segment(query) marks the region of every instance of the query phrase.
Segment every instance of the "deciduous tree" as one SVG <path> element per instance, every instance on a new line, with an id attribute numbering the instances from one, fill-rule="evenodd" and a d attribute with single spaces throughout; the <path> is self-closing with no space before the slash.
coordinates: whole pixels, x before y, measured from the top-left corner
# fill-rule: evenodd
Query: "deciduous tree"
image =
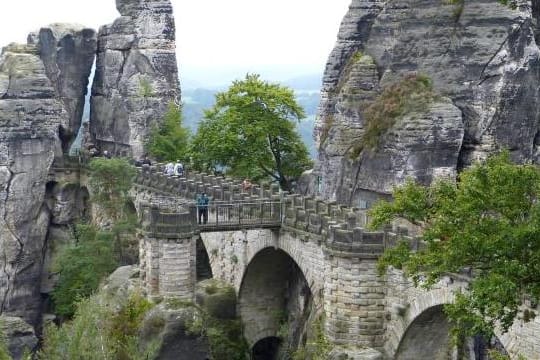
<path id="1" fill-rule="evenodd" d="M 424 187 L 409 181 L 402 187 L 395 189 L 393 202 L 381 202 L 371 210 L 372 226 L 377 227 L 390 222 L 393 218 L 402 217 L 423 227 L 423 238 L 428 244 L 424 250 L 412 253 L 404 242 L 399 246 L 386 252 L 379 262 L 383 270 L 388 265 L 403 269 L 417 282 L 430 288 L 443 274 L 456 273 L 469 268 L 473 274 L 468 291 L 458 294 L 455 303 L 447 306 L 446 311 L 460 334 L 471 335 L 479 334 L 492 335 L 496 325 L 506 332 L 519 315 L 527 320 L 536 315 L 532 310 L 520 314 L 520 306 L 527 297 L 537 304 L 540 294 L 540 171 L 535 165 L 516 165 L 511 162 L 507 152 L 489 159 L 484 163 L 475 165 L 461 173 L 457 182 L 450 180 L 439 180 L 429 187 Z"/>
<path id="2" fill-rule="evenodd" d="M 216 95 L 216 105 L 206 113 L 192 144 L 192 155 L 197 167 L 208 170 L 224 167 L 231 174 L 242 177 L 249 177 L 253 179 L 269 178 L 279 183 L 282 189 L 289 190 L 295 178 L 312 165 L 305 145 L 296 131 L 295 122 L 304 118 L 304 111 L 297 103 L 292 89 L 261 80 L 259 75 L 247 75 L 244 80 L 234 82 L 228 90 Z"/>

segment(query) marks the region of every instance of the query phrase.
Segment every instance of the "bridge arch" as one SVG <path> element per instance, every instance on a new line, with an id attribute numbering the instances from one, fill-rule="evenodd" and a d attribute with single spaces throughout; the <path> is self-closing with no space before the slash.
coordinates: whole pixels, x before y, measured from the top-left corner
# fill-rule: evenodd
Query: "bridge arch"
<path id="1" fill-rule="evenodd" d="M 277 344 L 275 340 L 281 335 L 283 327 L 287 328 L 288 336 L 293 335 L 303 326 L 309 315 L 313 298 L 313 293 L 307 281 L 301 268 L 291 256 L 283 250 L 275 247 L 266 247 L 255 254 L 247 266 L 240 286 L 238 300 L 238 313 L 242 319 L 244 327 L 244 335 L 251 348 L 256 351 L 256 344 L 266 343 L 268 339 L 274 339 L 273 346 Z"/>
<path id="2" fill-rule="evenodd" d="M 459 350 L 452 346 L 450 335 L 451 325 L 443 309 L 444 305 L 452 303 L 455 298 L 454 292 L 464 285 L 462 282 L 443 281 L 436 288 L 427 291 L 411 286 L 404 295 L 410 300 L 406 306 L 394 307 L 391 321 L 388 326 L 388 333 L 389 338 L 386 344 L 386 351 L 389 356 L 397 360 L 410 360 L 422 358 L 439 359 L 475 359 L 475 349 L 485 355 L 484 347 L 486 342 L 482 339 L 467 339 L 464 344 Z M 495 340 L 497 348 L 505 350 L 506 346 L 504 338 L 499 336 Z M 481 348 L 478 348 L 479 343 Z"/>

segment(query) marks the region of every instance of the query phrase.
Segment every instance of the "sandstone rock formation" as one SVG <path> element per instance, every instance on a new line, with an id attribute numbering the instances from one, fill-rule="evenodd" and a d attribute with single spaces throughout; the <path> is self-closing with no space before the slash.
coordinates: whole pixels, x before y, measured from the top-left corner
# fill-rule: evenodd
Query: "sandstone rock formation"
<path id="1" fill-rule="evenodd" d="M 38 343 L 38 340 L 35 334 L 33 327 L 28 324 L 18 317 L 0 316 L 0 330 L 7 338 L 9 340 L 7 344 L 9 352 L 14 360 L 19 360 L 23 358 L 25 351 L 31 351 L 35 349 Z"/>
<path id="2" fill-rule="evenodd" d="M 329 58 L 323 82 L 322 95 L 315 135 L 319 145 L 319 158 L 314 174 L 320 178 L 320 194 L 324 197 L 355 206 L 366 206 L 375 198 L 390 191 L 393 185 L 401 184 L 408 175 L 427 184 L 438 175 L 454 176 L 459 169 L 502 148 L 509 149 L 513 158 L 519 162 L 538 161 L 539 127 L 539 103 L 538 84 L 540 79 L 539 52 L 535 37 L 538 33 L 539 2 L 535 0 L 523 2 L 515 9 L 487 0 L 457 2 L 453 4 L 432 0 L 376 1 L 370 0 L 353 0 L 349 10 L 342 23 L 337 43 Z M 362 143 L 365 129 L 365 109 L 374 102 L 385 87 L 410 74 L 427 74 L 440 98 L 423 113 L 405 114 L 381 138 L 375 150 L 364 149 L 355 155 L 354 150 Z"/>
<path id="3" fill-rule="evenodd" d="M 170 0 L 117 0 L 117 8 L 122 15 L 111 25 L 103 26 L 100 30 L 98 40 L 98 50 L 95 80 L 93 85 L 90 130 L 99 148 L 109 151 L 113 154 L 140 158 L 144 152 L 144 143 L 153 125 L 158 124 L 166 110 L 169 102 L 179 100 L 179 84 L 175 48 L 175 27 Z"/>
<path id="4" fill-rule="evenodd" d="M 60 133 L 64 153 L 68 152 L 80 128 L 87 89 L 89 81 L 89 77 L 95 57 L 97 45 L 97 39 L 95 30 L 74 24 L 53 24 L 47 27 L 41 28 L 38 32 L 32 33 L 28 36 L 29 43 L 37 45 L 39 49 L 40 57 L 44 64 L 47 76 L 52 83 L 69 116 L 68 126 L 61 126 Z"/>
<path id="5" fill-rule="evenodd" d="M 62 162 L 62 150 L 69 146 L 72 135 L 78 132 L 82 104 L 88 80 L 82 79 L 89 74 L 94 56 L 95 40 L 92 30 L 55 25 L 41 30 L 39 36 L 31 34 L 27 45 L 10 45 L 3 49 L 0 59 L 0 276 L 0 313 L 22 318 L 31 325 L 39 325 L 42 307 L 41 291 L 40 287 L 44 254 L 47 247 L 47 235 L 51 219 L 57 217 L 45 202 L 49 179 L 49 174 L 53 161 Z"/>

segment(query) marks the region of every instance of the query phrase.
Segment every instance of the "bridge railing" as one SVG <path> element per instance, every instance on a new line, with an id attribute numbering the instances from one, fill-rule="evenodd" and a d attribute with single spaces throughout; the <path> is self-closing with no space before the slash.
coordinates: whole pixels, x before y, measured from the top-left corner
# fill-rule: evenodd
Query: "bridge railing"
<path id="1" fill-rule="evenodd" d="M 197 212 L 197 221 L 201 221 L 200 226 L 203 230 L 235 228 L 258 227 L 273 227 L 281 225 L 282 215 L 282 207 L 280 201 L 268 201 L 246 202 L 238 201 L 240 202 L 218 202 L 209 204 L 207 209 L 208 213 L 207 222 L 204 224 L 204 218 L 197 207 L 193 206 L 193 212 Z"/>

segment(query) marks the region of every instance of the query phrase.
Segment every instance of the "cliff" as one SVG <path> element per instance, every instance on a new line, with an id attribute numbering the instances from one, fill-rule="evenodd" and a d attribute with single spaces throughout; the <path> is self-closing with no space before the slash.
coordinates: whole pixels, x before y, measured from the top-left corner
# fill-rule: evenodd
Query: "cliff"
<path id="1" fill-rule="evenodd" d="M 30 35 L 27 45 L 12 44 L 4 48 L 0 57 L 0 265 L 0 314 L 21 318 L 32 325 L 40 324 L 42 310 L 41 283 L 44 255 L 48 246 L 49 225 L 56 216 L 50 207 L 53 202 L 47 200 L 47 192 L 53 187 L 48 183 L 50 170 L 53 162 L 62 163 L 62 150 L 69 147 L 73 135 L 77 134 L 80 121 L 76 115 L 82 111 L 81 100 L 84 96 L 95 50 L 95 31 L 80 27 L 53 25 Z"/>
<path id="2" fill-rule="evenodd" d="M 455 177 L 459 169 L 500 149 L 508 149 L 517 162 L 538 162 L 539 126 L 539 108 L 538 85 L 540 77 L 539 51 L 535 38 L 538 34 L 537 20 L 540 15 L 540 1 L 520 2 L 516 9 L 488 0 L 447 2 L 436 0 L 375 1 L 371 0 L 353 0 L 340 28 L 336 45 L 329 57 L 324 77 L 315 135 L 319 148 L 318 163 L 313 174 L 319 177 L 318 189 L 323 197 L 354 206 L 368 206 L 375 199 L 390 192 L 393 186 L 402 183 L 408 176 L 426 184 L 439 176 Z M 427 94 L 410 87 L 403 91 L 399 87 L 409 78 L 428 79 L 431 99 L 421 108 L 406 108 L 407 100 L 416 96 L 425 99 Z"/>
<path id="3" fill-rule="evenodd" d="M 92 89 L 90 131 L 99 149 L 110 151 L 112 154 L 140 158 L 144 152 L 144 144 L 152 127 L 160 122 L 170 101 L 178 102 L 180 93 L 175 48 L 175 27 L 170 0 L 117 0 L 117 8 L 121 15 L 112 25 L 103 26 L 99 32 L 95 80 Z"/>

